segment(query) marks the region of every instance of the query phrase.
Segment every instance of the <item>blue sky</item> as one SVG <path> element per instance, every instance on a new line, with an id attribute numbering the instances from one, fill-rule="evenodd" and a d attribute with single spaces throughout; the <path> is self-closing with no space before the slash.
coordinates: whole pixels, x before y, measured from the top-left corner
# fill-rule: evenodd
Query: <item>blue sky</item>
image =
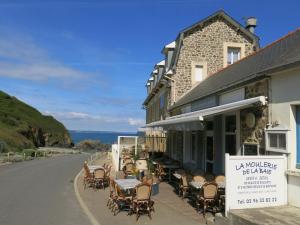
<path id="1" fill-rule="evenodd" d="M 53 115 L 69 129 L 87 130 L 134 131 L 144 124 L 145 111 L 140 108 L 146 96 L 144 85 L 155 64 L 164 58 L 160 52 L 162 47 L 175 39 L 179 31 L 218 10 L 223 9 L 242 24 L 244 17 L 254 16 L 258 18 L 258 25 L 256 32 L 261 40 L 262 47 L 299 27 L 300 17 L 299 10 L 300 4 L 298 0 L 273 1 L 193 0 L 75 0 L 0 0 L 0 89 L 18 98 L 35 107 L 43 113 Z"/>

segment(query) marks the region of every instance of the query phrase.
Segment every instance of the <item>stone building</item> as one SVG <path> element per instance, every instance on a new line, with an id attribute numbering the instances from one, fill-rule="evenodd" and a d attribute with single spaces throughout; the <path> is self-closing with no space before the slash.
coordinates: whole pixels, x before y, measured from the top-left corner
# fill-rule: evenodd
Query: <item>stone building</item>
<path id="1" fill-rule="evenodd" d="M 287 178 L 287 198 L 289 204 L 300 207 L 300 199 L 296 197 L 300 190 L 300 96 L 298 88 L 300 84 L 300 28 L 275 42 L 236 62 L 208 76 L 186 92 L 167 108 L 168 112 L 168 118 L 148 123 L 146 127 L 151 128 L 159 127 L 164 130 L 167 137 L 167 154 L 172 158 L 179 160 L 184 167 L 201 170 L 218 174 L 225 172 L 225 154 L 245 156 L 274 155 L 287 155 L 287 167 L 285 171 Z M 174 70 L 175 77 L 178 71 Z"/>
<path id="2" fill-rule="evenodd" d="M 176 40 L 163 47 L 162 52 L 164 59 L 156 64 L 146 84 L 148 95 L 143 104 L 146 111 L 146 124 L 166 119 L 169 115 L 174 115 L 174 111 L 168 110 L 183 96 L 198 85 L 212 74 L 250 54 L 259 49 L 259 40 L 257 36 L 221 10 L 215 13 L 187 28 L 186 28 L 179 33 Z M 166 132 L 162 132 L 159 128 L 146 132 L 146 136 L 149 140 L 147 145 L 154 147 L 152 143 L 161 142 L 166 136 Z M 168 137 L 174 136 L 179 140 L 183 140 L 181 132 L 169 130 Z M 159 149 L 158 150 L 164 151 L 167 149 Z"/>

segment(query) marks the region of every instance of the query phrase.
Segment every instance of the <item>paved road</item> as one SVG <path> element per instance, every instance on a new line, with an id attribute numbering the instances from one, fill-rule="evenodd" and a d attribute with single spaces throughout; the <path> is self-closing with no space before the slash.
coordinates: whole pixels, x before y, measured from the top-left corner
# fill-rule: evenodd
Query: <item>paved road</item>
<path id="1" fill-rule="evenodd" d="M 35 160 L 28 162 L 12 164 L 0 167 L 0 225 L 90 225 L 89 221 L 81 209 L 74 192 L 73 179 L 81 168 L 83 161 L 88 157 L 85 155 L 71 155 L 40 160 Z"/>

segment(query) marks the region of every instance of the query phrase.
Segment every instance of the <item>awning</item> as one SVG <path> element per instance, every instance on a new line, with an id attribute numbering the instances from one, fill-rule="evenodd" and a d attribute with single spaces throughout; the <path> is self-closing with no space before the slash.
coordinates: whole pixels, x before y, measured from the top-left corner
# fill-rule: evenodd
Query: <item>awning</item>
<path id="1" fill-rule="evenodd" d="M 159 127 L 166 127 L 178 124 L 203 121 L 204 117 L 216 115 L 221 114 L 227 112 L 234 111 L 240 109 L 247 108 L 251 105 L 256 104 L 262 105 L 266 105 L 267 101 L 265 96 L 258 96 L 260 97 L 256 97 L 239 101 L 218 106 L 205 109 L 192 112 L 188 113 L 181 114 L 177 116 L 170 117 L 164 120 L 153 122 L 146 125 L 146 127 L 150 128 Z"/>

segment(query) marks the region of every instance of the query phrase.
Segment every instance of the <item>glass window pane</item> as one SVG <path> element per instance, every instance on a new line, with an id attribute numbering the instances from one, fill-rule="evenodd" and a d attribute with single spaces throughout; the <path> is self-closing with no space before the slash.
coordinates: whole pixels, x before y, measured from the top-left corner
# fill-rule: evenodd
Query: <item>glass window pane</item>
<path id="1" fill-rule="evenodd" d="M 278 139 L 279 146 L 277 146 L 281 149 L 286 149 L 286 135 L 284 134 L 278 134 L 279 141 Z"/>
<path id="2" fill-rule="evenodd" d="M 277 134 L 269 134 L 269 143 L 270 147 L 275 148 L 277 148 Z"/>
<path id="3" fill-rule="evenodd" d="M 231 64 L 239 60 L 240 58 L 241 48 L 231 47 L 228 48 L 227 60 L 228 64 Z"/>
<path id="4" fill-rule="evenodd" d="M 234 115 L 232 116 L 226 116 L 225 119 L 225 131 L 228 132 L 235 132 L 236 130 L 236 116 Z"/>

